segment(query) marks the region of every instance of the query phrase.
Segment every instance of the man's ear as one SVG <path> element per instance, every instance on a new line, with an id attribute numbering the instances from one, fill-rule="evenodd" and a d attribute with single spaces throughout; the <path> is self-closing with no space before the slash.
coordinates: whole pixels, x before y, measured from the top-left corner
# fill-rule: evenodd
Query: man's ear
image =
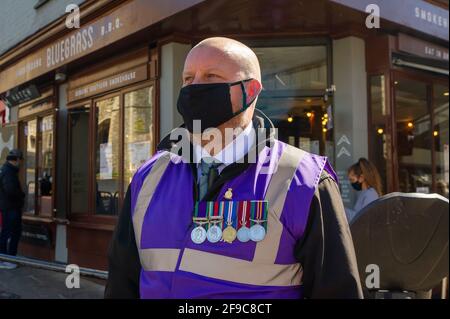
<path id="1" fill-rule="evenodd" d="M 261 84 L 258 80 L 254 79 L 250 80 L 252 81 L 247 82 L 246 86 L 247 100 L 247 104 L 253 101 L 260 93 L 262 89 L 262 85 Z"/>

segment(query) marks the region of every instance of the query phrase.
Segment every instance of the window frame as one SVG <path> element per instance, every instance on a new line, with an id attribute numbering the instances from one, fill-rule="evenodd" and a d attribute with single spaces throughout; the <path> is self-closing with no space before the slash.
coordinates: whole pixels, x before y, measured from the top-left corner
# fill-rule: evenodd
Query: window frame
<path id="1" fill-rule="evenodd" d="M 372 124 L 372 119 L 371 114 L 372 110 L 370 84 L 370 79 L 375 76 L 383 75 L 385 78 L 385 88 L 386 92 L 385 99 L 386 107 L 390 113 L 386 118 L 386 126 L 387 130 L 391 136 L 390 143 L 388 147 L 391 153 L 391 160 L 387 165 L 387 171 L 388 179 L 386 192 L 392 192 L 399 191 L 400 187 L 399 174 L 399 165 L 397 133 L 396 131 L 397 119 L 396 113 L 395 82 L 399 79 L 407 79 L 421 82 L 426 84 L 427 90 L 427 107 L 431 117 L 431 127 L 433 128 L 435 123 L 434 104 L 435 104 L 433 91 L 435 85 L 441 85 L 449 87 L 449 81 L 445 77 L 414 70 L 410 70 L 396 67 L 397 68 L 387 68 L 372 72 L 367 72 L 367 83 L 368 127 L 370 128 Z M 433 129 L 430 130 L 432 143 L 431 147 L 432 179 L 432 186 L 429 193 L 434 193 L 437 191 L 436 178 L 436 151 L 435 140 L 432 135 Z M 373 151 L 374 147 L 372 139 L 369 139 L 369 159 L 374 157 Z"/>
<path id="2" fill-rule="evenodd" d="M 56 186 L 55 188 L 57 170 L 56 170 L 57 140 L 57 128 L 58 122 L 57 109 L 53 108 L 34 114 L 23 117 L 19 119 L 18 124 L 19 135 L 18 136 L 18 146 L 26 155 L 26 144 L 24 132 L 24 125 L 31 121 L 36 120 L 36 142 L 35 165 L 34 167 L 35 171 L 34 178 L 35 184 L 34 209 L 34 213 L 27 212 L 23 212 L 24 216 L 39 218 L 54 218 L 56 211 Z M 53 128 L 52 132 L 53 136 L 52 161 L 52 189 L 51 212 L 50 216 L 41 214 L 41 208 L 39 204 L 38 193 L 38 178 L 39 168 L 38 170 L 40 151 L 41 153 L 41 147 L 39 147 L 39 142 L 42 137 L 42 133 L 40 128 L 43 117 L 53 116 Z M 23 188 L 27 187 L 26 184 L 26 170 L 21 169 L 19 173 L 19 177 Z"/>
<path id="3" fill-rule="evenodd" d="M 152 103 L 152 114 L 154 142 L 151 149 L 152 155 L 156 150 L 156 143 L 159 139 L 159 121 L 157 117 L 159 105 L 157 103 L 157 80 L 147 80 L 145 81 L 84 99 L 76 102 L 68 106 L 68 121 L 70 118 L 70 111 L 88 105 L 90 110 L 89 115 L 89 136 L 88 140 L 89 146 L 88 163 L 88 182 L 89 186 L 88 195 L 88 213 L 72 212 L 71 207 L 71 164 L 70 166 L 71 158 L 70 150 L 67 159 L 68 175 L 67 181 L 68 185 L 67 208 L 68 216 L 69 220 L 84 224 L 86 226 L 89 224 L 99 224 L 114 225 L 119 215 L 122 208 L 125 196 L 124 191 L 124 143 L 125 115 L 124 102 L 125 94 L 131 92 L 144 88 L 153 86 Z M 96 112 L 97 102 L 110 98 L 119 96 L 119 119 L 120 123 L 119 142 L 119 191 L 118 212 L 114 215 L 104 215 L 96 213 L 95 198 L 94 192 L 96 176 L 95 177 L 96 165 L 96 139 L 97 133 Z M 68 149 L 71 150 L 71 129 L 69 126 L 68 131 Z"/>
<path id="4" fill-rule="evenodd" d="M 92 143 L 91 138 L 91 127 L 90 129 L 91 121 L 92 104 L 91 99 L 83 102 L 79 102 L 68 108 L 67 119 L 68 126 L 67 133 L 68 140 L 67 157 L 67 196 L 66 211 L 72 216 L 87 216 L 92 209 L 91 202 L 88 197 L 88 213 L 77 212 L 73 212 L 71 208 L 72 182 L 71 178 L 72 166 L 71 164 L 72 150 L 71 144 L 72 140 L 72 131 L 70 123 L 73 110 L 78 109 L 84 107 L 89 109 L 88 120 L 88 152 L 90 152 L 90 146 Z M 92 194 L 92 190 L 90 182 L 91 178 L 90 176 L 91 172 L 91 156 L 88 156 L 88 194 Z"/>

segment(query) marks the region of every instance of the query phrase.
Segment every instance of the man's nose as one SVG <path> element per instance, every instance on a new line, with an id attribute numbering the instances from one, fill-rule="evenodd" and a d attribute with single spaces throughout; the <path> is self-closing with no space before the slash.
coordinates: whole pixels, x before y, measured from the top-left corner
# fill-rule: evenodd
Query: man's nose
<path id="1" fill-rule="evenodd" d="M 191 84 L 202 84 L 206 83 L 205 78 L 199 75 L 195 75 L 194 79 L 192 80 Z"/>

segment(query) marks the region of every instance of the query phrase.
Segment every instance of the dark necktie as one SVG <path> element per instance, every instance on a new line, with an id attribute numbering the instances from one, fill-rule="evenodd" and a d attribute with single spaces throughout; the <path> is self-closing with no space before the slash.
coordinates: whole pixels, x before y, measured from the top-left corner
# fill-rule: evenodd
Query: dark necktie
<path id="1" fill-rule="evenodd" d="M 201 174 L 199 182 L 199 200 L 202 200 L 217 178 L 219 174 L 218 168 L 222 163 L 215 162 L 210 158 L 206 159 L 202 159 L 200 164 L 201 168 Z"/>

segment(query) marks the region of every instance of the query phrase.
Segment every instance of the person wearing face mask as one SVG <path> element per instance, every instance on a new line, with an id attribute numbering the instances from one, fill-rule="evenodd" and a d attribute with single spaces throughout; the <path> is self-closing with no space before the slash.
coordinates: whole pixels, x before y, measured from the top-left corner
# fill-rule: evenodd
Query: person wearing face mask
<path id="1" fill-rule="evenodd" d="M 18 173 L 19 173 L 19 166 L 23 158 L 22 151 L 15 149 L 10 151 L 7 156 L 7 160 L 0 169 L 0 209 L 2 216 L 2 227 L 0 237 L 0 254 L 16 255 L 21 233 L 22 215 L 22 207 L 23 209 L 25 195 L 20 184 Z M 7 265 L 9 263 L 2 263 L 0 267 Z"/>
<path id="2" fill-rule="evenodd" d="M 376 167 L 365 158 L 360 158 L 357 163 L 353 164 L 348 170 L 348 179 L 353 189 L 359 193 L 355 204 L 353 208 L 346 208 L 346 214 L 349 222 L 366 206 L 377 199 L 382 195 L 382 187 L 381 178 Z"/>
<path id="3" fill-rule="evenodd" d="M 160 142 L 157 153 L 136 172 L 125 197 L 124 204 L 109 250 L 109 267 L 105 298 L 197 299 L 202 298 L 239 299 L 362 298 L 362 293 L 353 244 L 334 172 L 326 158 L 308 153 L 277 140 L 273 134 L 273 124 L 255 105 L 262 88 L 259 62 L 254 52 L 242 43 L 228 38 L 217 37 L 204 40 L 191 49 L 185 62 L 177 108 L 184 121 L 182 128 L 175 129 Z M 227 139 L 230 129 L 235 132 Z"/>

